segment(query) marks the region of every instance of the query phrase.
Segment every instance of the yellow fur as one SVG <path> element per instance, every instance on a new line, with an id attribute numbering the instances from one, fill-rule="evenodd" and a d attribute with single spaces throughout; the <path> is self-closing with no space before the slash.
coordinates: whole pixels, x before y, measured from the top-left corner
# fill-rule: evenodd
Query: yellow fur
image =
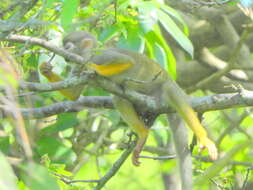
<path id="1" fill-rule="evenodd" d="M 88 66 L 92 67 L 90 68 L 94 70 L 99 74 L 103 76 L 110 76 L 121 73 L 122 72 L 126 70 L 132 66 L 133 65 L 129 63 L 129 64 L 116 63 L 101 65 L 93 64 L 93 63 Z"/>

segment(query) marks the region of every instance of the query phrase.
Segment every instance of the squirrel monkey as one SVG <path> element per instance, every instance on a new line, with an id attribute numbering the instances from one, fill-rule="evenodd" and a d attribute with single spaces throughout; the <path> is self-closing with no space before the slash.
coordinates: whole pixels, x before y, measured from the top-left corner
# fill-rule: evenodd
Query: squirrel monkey
<path id="1" fill-rule="evenodd" d="M 79 31 L 81 32 L 76 32 L 76 36 L 68 35 L 63 39 L 63 43 L 64 49 L 65 49 L 73 53 L 86 57 L 90 55 L 92 49 L 97 47 L 97 41 L 95 37 L 91 34 L 87 32 L 83 31 Z M 65 80 L 51 70 L 53 69 L 53 68 L 51 64 L 46 62 L 43 62 L 40 66 L 40 70 L 43 76 L 44 76 L 51 82 L 58 82 L 63 80 Z M 75 86 L 77 87 L 67 89 L 59 90 L 61 94 L 62 94 L 69 99 L 74 101 L 75 100 L 79 97 L 81 93 L 84 88 L 82 85 Z M 83 65 L 71 64 L 72 68 L 71 69 L 70 77 L 77 76 L 79 76 L 83 70 Z"/>
<path id="2" fill-rule="evenodd" d="M 216 160 L 218 155 L 216 147 L 213 141 L 208 138 L 206 130 L 202 126 L 194 111 L 189 104 L 187 96 L 181 88 L 170 78 L 168 74 L 159 64 L 142 54 L 132 51 L 114 48 L 109 48 L 104 50 L 99 50 L 89 59 L 88 67 L 100 75 L 110 79 L 124 88 L 134 90 L 140 93 L 154 97 L 158 101 L 165 100 L 170 105 L 177 110 L 179 114 L 185 121 L 195 134 L 202 148 L 207 148 L 211 159 Z M 118 96 L 113 96 L 113 102 L 115 107 L 120 113 L 122 117 L 126 122 L 138 135 L 138 140 L 132 156 L 132 163 L 137 166 L 140 165 L 138 158 L 143 147 L 147 139 L 149 132 L 150 119 L 146 117 L 145 113 L 136 110 L 135 105 L 126 99 Z M 87 32 L 81 31 L 73 32 L 66 36 L 63 41 L 64 47 L 74 53 L 85 56 L 89 53 L 91 49 L 96 47 L 97 42 L 95 37 Z M 40 65 L 40 72 L 51 82 L 56 82 L 62 80 L 59 76 L 52 72 L 52 68 L 46 63 Z M 74 91 L 74 90 L 65 89 L 60 91 L 63 95 L 72 100 L 74 100 L 79 97 L 81 90 Z M 152 120 L 156 117 L 151 115 L 151 116 Z"/>

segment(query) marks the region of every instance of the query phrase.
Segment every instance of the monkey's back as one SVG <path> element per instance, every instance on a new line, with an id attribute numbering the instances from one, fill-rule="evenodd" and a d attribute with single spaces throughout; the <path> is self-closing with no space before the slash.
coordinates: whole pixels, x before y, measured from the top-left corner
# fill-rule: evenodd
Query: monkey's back
<path id="1" fill-rule="evenodd" d="M 126 88 L 130 89 L 146 94 L 151 94 L 155 93 L 160 90 L 160 86 L 165 82 L 163 81 L 171 80 L 169 77 L 167 72 L 157 63 L 146 56 L 142 54 L 132 51 L 122 49 L 114 48 L 110 48 L 112 49 L 103 50 L 99 52 L 97 56 L 94 57 L 92 61 L 98 64 L 106 64 L 110 63 L 115 64 L 115 63 L 120 64 L 129 63 L 133 64 L 129 68 L 123 71 L 107 77 L 119 84 L 120 84 Z"/>

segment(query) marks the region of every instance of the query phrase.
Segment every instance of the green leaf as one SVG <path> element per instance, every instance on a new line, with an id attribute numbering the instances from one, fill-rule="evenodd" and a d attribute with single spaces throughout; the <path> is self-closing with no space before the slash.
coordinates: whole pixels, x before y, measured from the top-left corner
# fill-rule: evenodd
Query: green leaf
<path id="1" fill-rule="evenodd" d="M 166 54 L 164 50 L 159 44 L 155 43 L 154 46 L 154 51 L 155 57 L 159 64 L 164 68 L 166 67 L 167 63 L 167 58 Z"/>
<path id="2" fill-rule="evenodd" d="M 183 25 L 184 32 L 187 36 L 189 35 L 189 31 L 187 26 L 186 24 L 178 12 L 174 9 L 166 5 L 162 5 L 161 9 L 162 7 L 162 11 L 163 10 L 168 14 L 172 16 Z"/>
<path id="3" fill-rule="evenodd" d="M 118 11 L 122 11 L 122 10 L 124 11 L 128 8 L 126 7 L 132 6 L 130 4 L 132 0 L 117 0 L 117 7 Z"/>
<path id="4" fill-rule="evenodd" d="M 153 28 L 155 28 L 155 30 L 151 31 L 146 34 L 145 35 L 146 41 L 147 39 L 152 46 L 153 52 L 155 56 L 154 50 L 155 46 L 155 43 L 158 43 L 164 50 L 166 55 L 166 59 L 167 61 L 165 65 L 165 69 L 169 72 L 170 76 L 174 79 L 176 78 L 176 60 L 170 48 L 167 43 L 162 36 L 158 26 L 157 25 Z"/>
<path id="5" fill-rule="evenodd" d="M 26 185 L 32 189 L 30 190 L 60 190 L 55 178 L 50 175 L 47 169 L 41 166 L 34 163 L 29 163 L 22 167 L 23 170 L 21 174 L 21 178 L 24 180 Z"/>
<path id="6" fill-rule="evenodd" d="M 241 0 L 235 0 L 233 1 L 229 1 L 225 4 L 231 5 L 229 6 L 234 6 L 238 4 L 240 1 Z M 221 1 L 223 0 L 219 0 Z"/>
<path id="7" fill-rule="evenodd" d="M 172 51 L 169 45 L 168 44 L 168 43 L 164 38 L 161 33 L 160 28 L 159 29 L 158 25 L 155 25 L 154 29 L 154 33 L 157 39 L 157 41 L 165 51 L 167 58 L 167 63 L 165 68 L 175 80 L 176 77 L 176 60 Z"/>
<path id="8" fill-rule="evenodd" d="M 119 27 L 117 25 L 113 25 L 113 26 L 105 28 L 101 33 L 99 36 L 98 40 L 104 42 L 108 40 L 109 40 L 117 34 L 118 31 L 119 33 Z"/>
<path id="9" fill-rule="evenodd" d="M 0 189 L 3 190 L 17 190 L 17 179 L 10 165 L 2 152 L 0 152 L 0 185 Z"/>
<path id="10" fill-rule="evenodd" d="M 76 156 L 72 149 L 64 144 L 58 139 L 54 137 L 47 136 L 43 136 L 37 141 L 36 148 L 37 152 L 42 156 L 43 155 L 48 154 L 51 160 L 56 161 L 60 163 L 63 163 L 70 164 L 74 161 Z"/>
<path id="11" fill-rule="evenodd" d="M 119 112 L 118 112 L 114 110 L 110 110 L 103 115 L 106 117 L 112 122 L 112 126 L 118 126 L 118 125 L 121 120 L 121 118 Z"/>
<path id="12" fill-rule="evenodd" d="M 38 67 L 38 55 L 36 54 L 31 54 L 27 60 L 27 64 L 23 67 L 26 67 L 24 68 L 28 70 L 35 69 Z"/>
<path id="13" fill-rule="evenodd" d="M 149 57 L 152 59 L 157 59 L 155 58 L 153 42 L 149 40 L 149 39 L 146 35 L 145 38 L 145 42 Z"/>
<path id="14" fill-rule="evenodd" d="M 44 134 L 43 135 L 47 134 L 51 134 L 66 130 L 66 129 L 71 128 L 77 125 L 78 121 L 78 119 L 76 117 L 76 113 L 61 113 L 63 114 L 59 114 L 57 118 L 57 122 L 44 128 L 40 131 L 40 134 Z"/>
<path id="15" fill-rule="evenodd" d="M 71 27 L 72 20 L 77 12 L 77 9 L 79 4 L 79 0 L 64 0 L 63 7 L 61 12 L 61 16 L 60 18 L 62 27 L 67 31 L 71 30 L 70 29 L 70 25 Z"/>
<path id="16" fill-rule="evenodd" d="M 4 153 L 8 153 L 10 150 L 10 137 L 8 136 L 4 136 L 6 137 L 1 137 L 0 140 L 0 150 Z"/>
<path id="17" fill-rule="evenodd" d="M 160 10 L 157 11 L 158 15 L 158 18 L 160 22 L 168 33 L 170 33 L 172 37 L 176 40 L 181 47 L 193 57 L 193 53 L 194 49 L 192 44 L 190 40 L 187 37 L 179 28 L 171 18 L 167 14 Z"/>
<path id="18" fill-rule="evenodd" d="M 127 37 L 125 37 L 122 35 L 116 45 L 116 47 L 124 49 L 126 49 L 141 52 L 145 51 L 144 50 L 145 41 L 144 41 L 143 37 L 139 32 L 138 28 L 136 27 L 132 28 L 127 31 Z"/>
<path id="19" fill-rule="evenodd" d="M 46 2 L 46 6 L 47 8 L 51 8 L 54 2 L 59 1 L 57 0 L 47 0 Z"/>
<path id="20" fill-rule="evenodd" d="M 154 2 L 144 2 L 139 5 L 138 6 L 139 16 L 138 16 L 140 24 L 144 32 L 144 33 L 148 33 L 149 31 L 153 30 L 154 25 L 156 24 L 158 20 L 157 17 L 157 4 Z"/>

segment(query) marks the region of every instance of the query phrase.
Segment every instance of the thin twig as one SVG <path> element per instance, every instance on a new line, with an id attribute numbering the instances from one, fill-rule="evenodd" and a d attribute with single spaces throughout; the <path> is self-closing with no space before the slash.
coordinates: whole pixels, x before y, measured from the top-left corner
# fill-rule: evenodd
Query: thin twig
<path id="1" fill-rule="evenodd" d="M 139 156 L 139 158 L 151 159 L 156 160 L 169 160 L 177 158 L 176 157 L 176 155 L 172 155 L 168 156 L 162 156 L 158 157 L 150 156 Z"/>
<path id="2" fill-rule="evenodd" d="M 89 152 L 90 152 L 90 154 L 96 154 L 100 147 L 103 145 L 104 139 L 108 134 L 110 130 L 108 127 L 108 124 L 104 119 L 100 124 L 102 128 L 103 129 L 101 133 L 98 137 L 96 143 Z M 77 173 L 83 165 L 90 157 L 90 155 L 88 154 L 87 156 L 87 154 L 84 156 L 80 155 L 79 157 L 82 157 L 82 160 L 78 159 L 76 164 L 75 165 L 74 169 L 72 171 L 73 173 Z"/>
<path id="3" fill-rule="evenodd" d="M 212 183 L 216 185 L 216 187 L 222 190 L 225 188 L 220 184 L 219 184 L 212 179 L 209 179 Z"/>
<path id="4" fill-rule="evenodd" d="M 102 177 L 97 185 L 94 189 L 95 190 L 99 190 L 104 187 L 104 186 L 117 172 L 128 157 L 131 153 L 133 149 L 135 146 L 135 142 L 132 142 L 129 146 L 129 148 L 125 150 L 118 160 L 113 164 L 112 168 L 108 171 L 104 177 Z"/>
<path id="5" fill-rule="evenodd" d="M 60 180 L 67 184 L 78 183 L 97 183 L 101 180 L 74 180 L 68 179 L 68 176 L 64 176 L 56 173 L 52 173 L 56 176 L 59 177 Z"/>
<path id="6" fill-rule="evenodd" d="M 53 174 L 56 176 L 60 177 L 59 179 L 65 183 L 67 184 L 78 183 L 98 183 L 94 190 L 99 190 L 104 187 L 104 186 L 117 172 L 128 157 L 131 153 L 133 149 L 134 148 L 136 143 L 134 141 L 129 145 L 128 149 L 126 149 L 120 157 L 113 165 L 111 169 L 99 180 L 72 180 L 68 179 L 68 177 L 55 173 Z"/>
<path id="7" fill-rule="evenodd" d="M 248 180 L 250 172 L 253 168 L 251 167 L 246 169 L 248 170 L 247 171 L 245 179 L 243 183 L 242 190 L 245 190 L 246 188 L 246 187 Z"/>

